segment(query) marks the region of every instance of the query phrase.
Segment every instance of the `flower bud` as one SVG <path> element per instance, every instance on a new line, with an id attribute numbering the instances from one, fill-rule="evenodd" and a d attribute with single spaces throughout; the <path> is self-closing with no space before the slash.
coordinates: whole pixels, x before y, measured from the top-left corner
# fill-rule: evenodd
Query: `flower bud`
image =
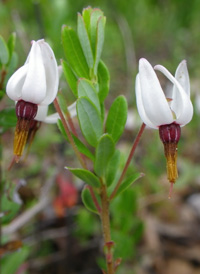
<path id="1" fill-rule="evenodd" d="M 17 102 L 16 107 L 16 114 L 17 118 L 22 118 L 28 120 L 33 120 L 35 117 L 37 113 L 38 107 L 37 105 L 29 102 L 26 102 L 22 100 L 21 100 Z"/>
<path id="2" fill-rule="evenodd" d="M 16 108 L 16 113 L 18 120 L 16 127 L 14 141 L 14 150 L 15 160 L 18 161 L 24 150 L 32 123 L 37 114 L 38 110 L 38 105 L 45 108 L 47 113 L 48 106 L 55 98 L 57 94 L 59 80 L 57 63 L 53 52 L 49 45 L 43 39 L 36 41 L 32 41 L 32 46 L 30 52 L 24 65 L 17 70 L 10 78 L 7 83 L 6 90 L 7 94 L 12 100 L 17 101 Z"/>
<path id="3" fill-rule="evenodd" d="M 177 145 L 180 138 L 181 132 L 181 130 L 180 125 L 176 124 L 177 123 L 173 123 L 168 125 L 163 125 L 159 127 L 159 132 L 160 138 L 164 145 L 165 156 L 167 161 L 167 171 L 168 179 L 171 184 L 170 193 L 169 192 L 169 197 L 171 197 L 171 193 L 172 191 L 173 185 L 178 177 L 177 162 Z"/>
<path id="4" fill-rule="evenodd" d="M 180 125 L 176 124 L 177 123 L 174 123 L 166 125 L 161 125 L 159 128 L 159 133 L 161 141 L 165 144 L 166 143 L 175 143 L 177 144 L 180 138 L 181 132 L 181 130 Z"/>

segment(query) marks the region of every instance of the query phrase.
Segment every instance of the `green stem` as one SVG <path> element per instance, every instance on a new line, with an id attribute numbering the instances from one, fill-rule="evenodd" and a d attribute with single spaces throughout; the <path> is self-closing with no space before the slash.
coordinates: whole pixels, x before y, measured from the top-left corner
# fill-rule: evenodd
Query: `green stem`
<path id="1" fill-rule="evenodd" d="M 71 129 L 72 133 L 77 137 L 77 133 L 75 127 L 74 128 L 74 123 L 73 122 L 69 112 L 67 108 L 65 112 L 67 120 Z"/>
<path id="2" fill-rule="evenodd" d="M 133 143 L 133 145 L 128 158 L 121 175 L 111 195 L 110 196 L 110 200 L 112 200 L 115 196 L 121 184 L 127 170 L 133 156 L 137 146 L 139 142 L 144 130 L 146 125 L 143 123 L 141 126 L 139 131 Z"/>
<path id="3" fill-rule="evenodd" d="M 104 184 L 102 184 L 101 191 L 101 202 L 102 206 L 101 211 L 101 218 L 103 234 L 104 241 L 104 245 L 106 260 L 107 270 L 107 274 L 113 274 L 115 273 L 114 268 L 113 255 L 112 253 L 113 243 L 111 240 L 110 224 L 109 205 L 109 200 L 107 196 L 107 192 L 106 185 Z"/>

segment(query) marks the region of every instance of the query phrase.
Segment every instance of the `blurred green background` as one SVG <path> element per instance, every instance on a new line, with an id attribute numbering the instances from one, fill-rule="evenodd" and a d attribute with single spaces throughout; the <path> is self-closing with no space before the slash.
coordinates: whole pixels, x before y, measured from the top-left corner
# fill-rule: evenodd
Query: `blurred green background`
<path id="1" fill-rule="evenodd" d="M 0 32 L 3 37 L 8 38 L 9 34 L 14 31 L 17 33 L 17 51 L 20 57 L 19 62 L 20 66 L 25 61 L 25 57 L 30 47 L 30 41 L 45 38 L 52 46 L 55 52 L 57 59 L 63 58 L 61 43 L 60 31 L 63 24 L 71 25 L 74 28 L 76 24 L 76 14 L 89 5 L 101 8 L 104 12 L 107 18 L 107 22 L 105 44 L 102 58 L 107 64 L 115 81 L 111 82 L 112 91 L 123 93 L 130 89 L 130 77 L 137 67 L 137 62 L 140 57 L 146 57 L 153 65 L 159 63 L 167 66 L 169 70 L 173 71 L 179 62 L 183 59 L 187 59 L 190 72 L 193 76 L 198 76 L 200 68 L 199 47 L 200 42 L 199 21 L 199 16 L 200 2 L 197 0 L 190 1 L 182 0 L 133 0 L 126 1 L 120 0 L 92 0 L 88 1 L 84 0 L 80 1 L 64 0 L 36 0 L 32 1 L 18 0 L 14 1 L 10 0 L 5 0 L 0 2 Z"/>

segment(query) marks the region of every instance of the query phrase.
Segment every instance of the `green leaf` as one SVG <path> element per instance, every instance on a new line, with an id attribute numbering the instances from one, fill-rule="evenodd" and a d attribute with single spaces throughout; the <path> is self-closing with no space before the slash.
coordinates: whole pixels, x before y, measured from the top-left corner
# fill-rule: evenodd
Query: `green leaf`
<path id="1" fill-rule="evenodd" d="M 96 175 L 89 171 L 85 169 L 79 168 L 74 168 L 66 167 L 66 169 L 70 170 L 73 174 L 82 180 L 87 184 L 94 187 L 100 187 L 100 183 L 99 179 Z"/>
<path id="2" fill-rule="evenodd" d="M 76 33 L 71 27 L 65 26 L 62 29 L 62 41 L 65 54 L 67 61 L 70 65 L 73 70 L 77 75 L 78 77 L 82 77 L 89 78 L 89 69 L 79 41 L 78 37 Z"/>
<path id="3" fill-rule="evenodd" d="M 86 156 L 91 160 L 94 161 L 94 156 L 90 150 L 79 140 L 81 139 L 79 139 L 74 135 L 72 133 L 72 136 L 77 147 L 79 151 L 80 152 Z"/>
<path id="4" fill-rule="evenodd" d="M 106 66 L 103 61 L 100 61 L 98 67 L 98 74 L 99 90 L 99 94 L 98 92 L 100 102 L 103 102 L 107 96 L 109 92 L 110 82 L 110 77 L 109 72 Z"/>
<path id="5" fill-rule="evenodd" d="M 95 205 L 92 199 L 89 189 L 86 187 L 84 187 L 83 192 L 82 190 L 81 196 L 84 206 L 90 211 L 94 213 L 98 214 L 98 210 L 97 210 Z"/>
<path id="6" fill-rule="evenodd" d="M 116 142 L 117 142 L 124 130 L 125 125 L 127 118 L 127 104 L 126 100 L 124 96 L 118 96 L 114 101 L 109 110 L 106 122 L 106 130 L 112 137 L 115 143 Z"/>
<path id="7" fill-rule="evenodd" d="M 120 152 L 119 150 L 115 150 L 115 152 L 111 158 L 107 165 L 106 174 L 106 185 L 109 187 L 113 182 L 116 176 L 118 170 L 120 159 Z"/>
<path id="8" fill-rule="evenodd" d="M 89 35 L 90 32 L 90 22 L 91 12 L 94 10 L 90 7 L 86 7 L 88 8 L 83 9 L 82 15 L 85 25 L 85 26 Z"/>
<path id="9" fill-rule="evenodd" d="M 97 32 L 97 27 L 98 21 L 100 17 L 103 17 L 103 13 L 100 9 L 96 8 L 97 9 L 93 9 L 92 13 L 91 11 L 90 20 L 90 32 L 91 42 L 93 53 L 97 52 L 96 51 Z"/>
<path id="10" fill-rule="evenodd" d="M 95 56 L 94 71 L 94 75 L 97 75 L 97 71 L 101 55 L 103 47 L 104 39 L 104 31 L 105 19 L 104 17 L 100 17 L 97 23 L 97 35 L 96 39 Z"/>
<path id="11" fill-rule="evenodd" d="M 108 134 L 104 134 L 100 139 L 98 142 L 96 149 L 95 156 L 95 160 L 94 167 L 95 173 L 99 176 L 104 176 L 106 171 L 107 165 L 115 150 L 115 146 L 113 141 L 110 135 Z"/>
<path id="12" fill-rule="evenodd" d="M 9 51 L 6 43 L 2 36 L 0 36 L 0 62 L 3 64 L 7 64 L 9 60 Z"/>
<path id="13" fill-rule="evenodd" d="M 99 99 L 97 92 L 92 84 L 93 83 L 86 79 L 80 79 L 78 82 L 78 96 L 81 97 L 86 97 L 92 101 L 98 110 L 100 113 L 101 111 Z"/>
<path id="14" fill-rule="evenodd" d="M 11 58 L 15 48 L 16 40 L 16 33 L 12 33 L 9 38 L 7 44 L 9 50 L 10 56 L 10 60 Z"/>
<path id="15" fill-rule="evenodd" d="M 76 104 L 77 110 L 77 114 L 82 133 L 87 141 L 90 145 L 95 147 L 97 144 L 98 140 L 102 134 L 103 130 L 102 122 L 100 114 L 96 107 L 88 98 L 82 97 L 77 100 L 77 106 Z"/>
<path id="16" fill-rule="evenodd" d="M 140 173 L 135 173 L 133 174 L 123 181 L 119 188 L 118 189 L 116 194 L 115 197 L 123 192 L 131 186 L 137 179 L 141 178 L 144 174 Z"/>
<path id="17" fill-rule="evenodd" d="M 77 78 L 75 74 L 71 68 L 68 64 L 68 63 L 63 60 L 61 61 L 63 62 L 61 62 L 64 74 L 64 75 L 71 90 L 77 99 L 78 96 L 77 87 Z"/>
<path id="18" fill-rule="evenodd" d="M 30 248 L 26 247 L 28 246 L 23 246 L 21 249 L 16 252 L 13 253 L 8 256 L 4 257 L 2 260 L 1 274 L 10 274 L 17 273 L 17 271 L 22 263 L 26 260 L 30 252 Z"/>
<path id="19" fill-rule="evenodd" d="M 88 33 L 83 19 L 81 15 L 82 14 L 78 14 L 78 24 L 77 28 L 78 32 L 78 36 L 83 50 L 87 63 L 89 68 L 93 68 L 94 60 L 91 45 Z"/>
<path id="20" fill-rule="evenodd" d="M 84 154 L 86 156 L 93 161 L 94 161 L 94 156 L 90 150 L 74 135 L 71 132 L 74 141 L 80 153 Z M 63 125 L 61 120 L 58 120 L 57 124 L 59 129 L 61 132 L 64 138 L 69 142 L 68 138 Z"/>

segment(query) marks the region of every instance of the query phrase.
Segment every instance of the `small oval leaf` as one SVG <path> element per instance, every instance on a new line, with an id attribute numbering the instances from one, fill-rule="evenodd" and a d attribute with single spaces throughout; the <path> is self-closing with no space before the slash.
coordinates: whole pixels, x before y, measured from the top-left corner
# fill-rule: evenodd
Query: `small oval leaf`
<path id="1" fill-rule="evenodd" d="M 82 133 L 87 141 L 90 145 L 95 147 L 97 144 L 98 140 L 102 134 L 103 130 L 102 122 L 101 117 L 99 112 L 95 106 L 88 98 L 82 97 L 77 100 L 77 106 L 76 104 L 77 110 L 77 114 Z"/>
<path id="2" fill-rule="evenodd" d="M 105 99 L 107 96 L 109 92 L 110 84 L 110 77 L 108 68 L 106 66 L 102 60 L 99 62 L 98 69 L 98 74 L 99 90 L 98 94 L 100 102 L 102 103 Z"/>
<path id="3" fill-rule="evenodd" d="M 15 48 L 16 40 L 16 33 L 12 33 L 9 38 L 7 43 L 10 56 L 9 60 L 9 62 L 11 58 Z"/>
<path id="4" fill-rule="evenodd" d="M 64 167 L 69 170 L 76 176 L 85 182 L 85 183 L 94 187 L 100 187 L 100 182 L 98 177 L 94 174 L 88 170 L 80 168 L 76 168 Z"/>
<path id="5" fill-rule="evenodd" d="M 116 193 L 115 197 L 123 192 L 127 189 L 138 179 L 144 176 L 144 174 L 142 173 L 135 173 L 133 174 L 123 181 Z"/>
<path id="6" fill-rule="evenodd" d="M 91 13 L 93 10 L 89 5 L 88 7 L 83 9 L 82 16 L 88 33 L 89 35 L 90 27 L 90 21 Z"/>
<path id="7" fill-rule="evenodd" d="M 94 169 L 96 174 L 99 176 L 104 176 L 106 171 L 107 165 L 115 150 L 115 146 L 113 141 L 110 135 L 108 134 L 104 134 L 100 139 L 97 145 L 95 155 Z"/>
<path id="8" fill-rule="evenodd" d="M 0 62 L 3 64 L 7 64 L 9 60 L 9 51 L 6 43 L 2 36 L 0 36 Z"/>
<path id="9" fill-rule="evenodd" d="M 68 63 L 63 60 L 61 61 L 63 62 L 61 62 L 64 74 L 64 75 L 71 90 L 77 99 L 78 96 L 77 87 L 77 78 L 75 74 L 71 68 Z"/>
<path id="10" fill-rule="evenodd" d="M 89 68 L 93 68 L 94 60 L 91 45 L 88 33 L 86 28 L 85 23 L 81 15 L 79 13 L 78 15 L 78 22 L 77 27 L 78 35 L 81 45 L 82 48 L 87 62 Z"/>
<path id="11" fill-rule="evenodd" d="M 117 142 L 121 136 L 124 130 L 125 125 L 127 118 L 127 102 L 124 96 L 118 96 L 114 101 L 109 110 L 106 122 L 106 132 L 108 132 L 112 137 L 115 143 L 116 142 Z"/>
<path id="12" fill-rule="evenodd" d="M 101 111 L 99 99 L 97 92 L 92 84 L 93 83 L 86 79 L 84 79 L 83 78 L 78 81 L 78 96 L 81 97 L 86 97 L 92 101 L 98 110 L 100 113 Z"/>
<path id="13" fill-rule="evenodd" d="M 106 185 L 109 187 L 113 182 L 116 177 L 117 172 L 118 170 L 120 159 L 120 152 L 119 150 L 115 150 L 115 152 L 108 163 L 106 171 Z"/>
<path id="14" fill-rule="evenodd" d="M 91 42 L 93 53 L 97 52 L 96 51 L 97 32 L 97 27 L 98 21 L 100 17 L 103 17 L 103 13 L 100 9 L 96 8 L 94 9 L 93 9 L 90 15 L 90 32 Z"/>
<path id="15" fill-rule="evenodd" d="M 65 54 L 66 57 L 68 62 L 74 71 L 78 76 L 79 77 L 83 77 L 88 78 L 89 76 L 89 69 L 79 41 L 78 37 L 76 33 L 71 27 L 65 26 L 62 29 L 62 41 Z"/>
<path id="16" fill-rule="evenodd" d="M 105 23 L 105 19 L 104 17 L 100 17 L 97 23 L 97 35 L 96 39 L 95 54 L 94 70 L 94 74 L 97 75 L 97 71 L 101 55 L 103 47 L 104 41 L 104 31 Z"/>

